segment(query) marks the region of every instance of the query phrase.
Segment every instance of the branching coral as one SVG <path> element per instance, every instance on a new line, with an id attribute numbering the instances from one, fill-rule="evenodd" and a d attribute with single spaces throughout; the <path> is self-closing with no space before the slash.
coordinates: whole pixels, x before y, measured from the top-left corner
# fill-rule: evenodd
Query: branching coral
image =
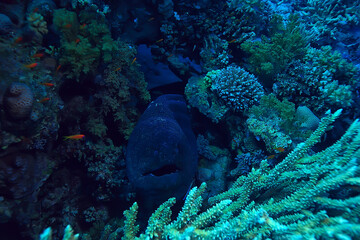
<path id="1" fill-rule="evenodd" d="M 341 0 L 342 1 L 334 0 L 308 0 L 302 8 L 304 12 L 304 19 L 312 32 L 316 33 L 315 41 L 320 38 L 329 39 L 329 37 L 336 39 L 338 32 L 343 30 L 345 25 L 357 25 L 360 20 L 360 15 L 358 10 L 360 3 L 358 0 L 351 1 Z"/>
<path id="2" fill-rule="evenodd" d="M 244 112 L 257 102 L 264 93 L 263 87 L 261 85 L 257 80 L 255 76 L 249 73 L 242 68 L 237 66 L 231 66 L 218 70 L 214 70 L 207 73 L 205 77 L 193 77 L 189 79 L 185 89 L 185 93 L 191 105 L 199 109 L 199 111 L 211 119 L 216 123 L 222 119 L 229 110 L 237 112 Z"/>
<path id="3" fill-rule="evenodd" d="M 255 76 L 249 73 L 240 67 L 230 66 L 219 70 L 212 71 L 207 74 L 205 78 L 211 85 L 210 89 L 219 97 L 222 99 L 229 108 L 236 112 L 245 112 L 260 99 L 260 97 L 264 95 L 264 91 L 263 88 Z"/>
<path id="4" fill-rule="evenodd" d="M 64 231 L 64 233 L 63 240 L 76 240 L 78 239 L 80 235 L 78 234 L 74 234 L 73 231 L 72 227 L 69 225 L 68 224 Z M 40 240 L 51 240 L 52 238 L 52 230 L 50 226 L 49 228 L 45 229 L 41 235 L 40 236 Z"/>

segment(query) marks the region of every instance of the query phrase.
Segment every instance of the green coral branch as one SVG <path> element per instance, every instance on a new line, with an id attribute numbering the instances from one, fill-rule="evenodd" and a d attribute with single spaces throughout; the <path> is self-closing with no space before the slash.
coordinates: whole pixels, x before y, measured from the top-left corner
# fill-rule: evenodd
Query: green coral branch
<path id="1" fill-rule="evenodd" d="M 138 210 L 138 206 L 136 202 L 129 208 L 131 209 L 124 211 L 124 215 L 126 219 L 125 221 L 124 234 L 123 240 L 130 240 L 135 239 L 135 235 L 136 237 L 138 230 L 139 232 L 139 227 L 140 226 L 136 225 L 136 218 Z"/>
<path id="2" fill-rule="evenodd" d="M 80 234 L 74 234 L 73 231 L 72 227 L 69 225 L 68 224 L 64 231 L 64 235 L 62 240 L 75 240 L 79 239 Z M 51 227 L 49 227 L 45 229 L 41 235 L 40 233 L 40 240 L 51 240 L 52 238 L 52 231 Z"/>

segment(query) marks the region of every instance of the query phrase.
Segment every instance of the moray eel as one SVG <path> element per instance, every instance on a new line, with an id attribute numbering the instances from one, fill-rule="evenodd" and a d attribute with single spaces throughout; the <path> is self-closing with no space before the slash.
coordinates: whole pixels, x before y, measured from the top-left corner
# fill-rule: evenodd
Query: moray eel
<path id="1" fill-rule="evenodd" d="M 169 94 L 167 95 L 162 95 L 150 104 L 139 120 L 130 137 L 126 153 L 126 165 L 128 177 L 137 194 L 138 199 L 149 211 L 156 208 L 170 197 L 176 197 L 178 201 L 183 198 L 195 176 L 197 169 L 197 152 L 195 136 L 191 128 L 190 116 L 187 111 L 186 103 L 182 95 Z"/>

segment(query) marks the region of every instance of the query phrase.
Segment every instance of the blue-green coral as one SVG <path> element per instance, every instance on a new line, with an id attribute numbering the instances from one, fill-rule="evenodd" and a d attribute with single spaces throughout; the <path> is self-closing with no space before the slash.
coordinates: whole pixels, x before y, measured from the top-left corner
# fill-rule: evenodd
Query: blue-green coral
<path id="1" fill-rule="evenodd" d="M 214 122 L 218 122 L 223 119 L 226 113 L 230 110 L 241 113 L 246 111 L 260 99 L 260 97 L 264 95 L 264 90 L 261 84 L 258 82 L 256 77 L 240 67 L 236 66 L 228 66 L 228 67 L 208 72 L 205 77 L 193 77 L 189 79 L 185 89 L 185 93 L 189 101 L 191 106 L 198 108 L 200 112 L 210 118 Z"/>
<path id="2" fill-rule="evenodd" d="M 237 66 L 231 66 L 219 70 L 215 70 L 207 73 L 205 77 L 205 81 L 208 81 L 211 85 L 210 89 L 219 97 L 220 97 L 229 108 L 236 112 L 243 112 L 248 110 L 254 104 L 259 101 L 260 97 L 264 95 L 264 91 L 262 85 L 258 82 L 256 77 L 248 72 L 242 68 Z"/>

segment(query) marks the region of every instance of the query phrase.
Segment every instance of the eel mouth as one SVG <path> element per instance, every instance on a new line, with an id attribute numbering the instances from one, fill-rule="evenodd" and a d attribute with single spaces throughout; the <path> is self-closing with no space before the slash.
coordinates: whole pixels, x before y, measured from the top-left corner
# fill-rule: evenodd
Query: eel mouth
<path id="1" fill-rule="evenodd" d="M 170 164 L 161 167 L 154 170 L 153 170 L 143 173 L 143 176 L 153 176 L 160 177 L 166 175 L 177 173 L 181 170 L 174 164 Z"/>

